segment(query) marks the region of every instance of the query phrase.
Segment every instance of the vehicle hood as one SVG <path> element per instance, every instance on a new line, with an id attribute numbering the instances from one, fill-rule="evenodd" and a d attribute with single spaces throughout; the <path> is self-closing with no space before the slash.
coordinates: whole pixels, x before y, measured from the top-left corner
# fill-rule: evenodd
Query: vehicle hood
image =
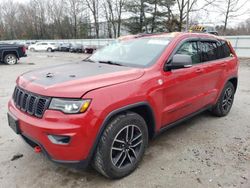
<path id="1" fill-rule="evenodd" d="M 130 81 L 140 78 L 144 73 L 143 69 L 121 66 L 105 64 L 86 62 L 80 62 L 74 63 L 60 65 L 38 70 L 28 72 L 18 77 L 17 81 L 17 85 L 25 90 L 45 96 L 62 97 L 77 98 L 81 97 L 89 91 L 104 87 L 110 86 L 112 85 Z"/>
<path id="2" fill-rule="evenodd" d="M 15 48 L 22 47 L 25 45 L 17 44 L 0 44 L 0 48 Z"/>

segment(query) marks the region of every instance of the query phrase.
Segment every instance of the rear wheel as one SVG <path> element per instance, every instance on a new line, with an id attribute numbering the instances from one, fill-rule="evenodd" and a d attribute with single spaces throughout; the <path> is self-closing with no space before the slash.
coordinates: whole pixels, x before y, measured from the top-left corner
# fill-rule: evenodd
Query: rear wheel
<path id="1" fill-rule="evenodd" d="M 219 117 L 221 117 L 225 116 L 230 112 L 234 99 L 235 90 L 234 85 L 230 82 L 228 82 L 225 86 L 223 90 L 219 99 L 214 107 L 213 106 L 212 113 L 215 115 Z"/>
<path id="2" fill-rule="evenodd" d="M 30 48 L 30 51 L 33 52 L 36 50 L 34 48 Z"/>
<path id="3" fill-rule="evenodd" d="M 129 174 L 135 170 L 141 160 L 143 156 L 148 143 L 148 130 L 145 122 L 143 118 L 139 115 L 135 113 L 131 112 L 126 112 L 128 113 L 118 115 L 112 119 L 109 123 L 100 140 L 95 156 L 93 160 L 93 165 L 96 170 L 105 176 L 109 178 L 116 179 L 121 178 Z"/>
<path id="4" fill-rule="evenodd" d="M 6 56 L 5 54 L 4 61 L 5 63 L 9 65 L 13 65 L 17 63 L 17 59 L 18 60 L 16 55 L 14 54 L 7 54 Z"/>

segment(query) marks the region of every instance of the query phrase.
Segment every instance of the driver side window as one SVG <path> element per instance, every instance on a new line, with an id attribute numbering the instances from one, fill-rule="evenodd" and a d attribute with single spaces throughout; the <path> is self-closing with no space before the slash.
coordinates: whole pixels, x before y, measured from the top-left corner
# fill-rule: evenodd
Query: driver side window
<path id="1" fill-rule="evenodd" d="M 176 53 L 177 54 L 186 55 L 190 55 L 192 59 L 192 64 L 196 64 L 201 63 L 200 58 L 198 47 L 198 45 L 196 41 L 188 41 L 190 42 L 186 42 L 183 44 L 181 46 Z"/>

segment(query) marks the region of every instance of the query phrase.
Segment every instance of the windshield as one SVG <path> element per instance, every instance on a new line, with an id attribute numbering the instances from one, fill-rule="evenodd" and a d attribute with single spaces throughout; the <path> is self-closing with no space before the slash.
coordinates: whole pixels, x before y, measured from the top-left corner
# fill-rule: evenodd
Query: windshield
<path id="1" fill-rule="evenodd" d="M 153 38 L 148 37 L 146 38 L 140 38 L 122 41 L 111 44 L 99 50 L 89 58 L 90 61 L 101 62 L 110 62 L 126 66 L 144 67 L 152 64 L 155 63 L 157 57 L 162 53 L 169 43 L 171 39 L 171 38 L 167 37 L 163 37 Z"/>

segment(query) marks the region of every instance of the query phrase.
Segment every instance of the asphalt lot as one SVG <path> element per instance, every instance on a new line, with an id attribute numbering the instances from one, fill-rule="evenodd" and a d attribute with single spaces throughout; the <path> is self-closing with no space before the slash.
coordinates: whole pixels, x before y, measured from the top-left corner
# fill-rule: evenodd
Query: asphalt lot
<path id="1" fill-rule="evenodd" d="M 192 188 L 197 187 L 237 187 L 250 188 L 250 59 L 242 59 L 240 66 L 240 74 L 239 87 L 235 99 L 234 105 L 229 115 L 223 118 L 217 118 L 212 116 L 206 112 L 180 125 L 169 130 L 150 142 L 149 147 L 143 160 L 139 167 L 134 173 L 127 177 L 120 180 L 113 181 L 105 178 L 93 170 L 82 171 L 70 168 L 53 163 L 48 160 L 41 154 L 35 154 L 27 144 L 8 127 L 7 120 L 7 102 L 11 96 L 15 85 L 15 80 L 18 75 L 30 70 L 52 65 L 78 61 L 87 56 L 82 54 L 58 53 L 29 53 L 27 58 L 21 59 L 19 64 L 11 66 L 0 64 L 0 145 L 0 188 L 25 187 L 45 187 L 49 188 L 62 187 L 146 187 L 188 187 Z M 17 154 L 23 154 L 21 158 L 11 161 L 12 157 Z"/>

